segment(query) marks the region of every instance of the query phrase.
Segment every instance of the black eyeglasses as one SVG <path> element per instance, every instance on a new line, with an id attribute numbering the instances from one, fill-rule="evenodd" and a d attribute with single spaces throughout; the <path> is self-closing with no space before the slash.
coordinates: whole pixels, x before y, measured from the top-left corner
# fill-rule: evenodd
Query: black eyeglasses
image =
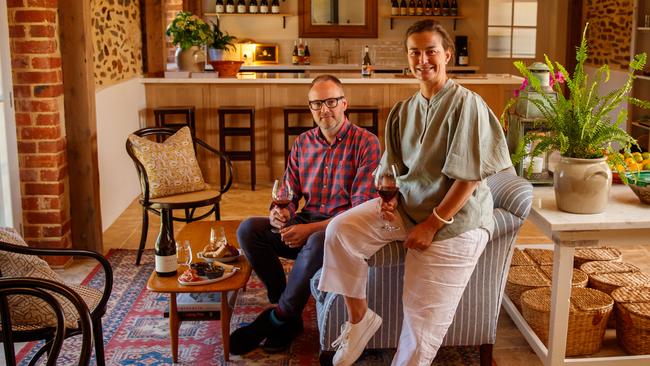
<path id="1" fill-rule="evenodd" d="M 315 111 L 321 110 L 322 107 L 324 103 L 324 105 L 331 109 L 336 107 L 338 105 L 339 101 L 345 98 L 344 96 L 339 96 L 341 97 L 322 99 L 324 100 L 317 100 L 309 101 L 309 108 Z"/>

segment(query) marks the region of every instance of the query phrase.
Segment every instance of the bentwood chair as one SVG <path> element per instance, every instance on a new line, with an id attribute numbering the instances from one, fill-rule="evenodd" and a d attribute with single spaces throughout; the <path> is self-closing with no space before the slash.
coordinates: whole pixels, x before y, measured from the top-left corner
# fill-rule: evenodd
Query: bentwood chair
<path id="1" fill-rule="evenodd" d="M 3 340 L 6 364 L 12 366 L 16 364 L 14 349 L 14 330 L 20 329 L 21 325 L 12 323 L 7 297 L 14 295 L 25 295 L 39 298 L 51 308 L 56 317 L 56 325 L 52 339 L 42 348 L 48 351 L 46 366 L 56 366 L 57 359 L 66 336 L 65 317 L 62 305 L 59 301 L 51 292 L 55 293 L 63 297 L 72 304 L 78 315 L 78 327 L 82 337 L 81 349 L 75 351 L 79 356 L 78 365 L 89 365 L 92 349 L 92 324 L 91 315 L 87 306 L 79 294 L 66 285 L 45 279 L 22 277 L 12 277 L 10 278 L 0 278 L 0 315 L 2 327 L 2 334 L 0 340 Z M 29 363 L 35 364 L 43 353 L 39 352 Z"/>
<path id="2" fill-rule="evenodd" d="M 73 290 L 79 296 L 72 296 L 82 300 L 89 311 L 97 365 L 101 366 L 105 365 L 102 323 L 102 317 L 105 313 L 113 284 L 113 273 L 111 265 L 105 257 L 95 252 L 86 250 L 61 248 L 55 249 L 29 247 L 13 228 L 0 228 L 0 277 L 6 278 L 19 277 L 39 278 L 53 281 L 63 284 Z M 58 326 L 53 326 L 51 322 L 47 322 L 47 314 L 43 314 L 38 304 L 22 301 L 18 304 L 14 303 L 13 313 L 22 316 L 22 324 L 16 316 L 12 323 L 11 339 L 7 340 L 4 326 L 1 340 L 5 343 L 5 355 L 9 343 L 16 342 L 25 342 L 41 340 L 45 340 L 46 344 L 34 356 L 35 361 L 45 352 L 49 352 L 51 345 L 55 343 Z M 45 256 L 71 256 L 95 259 L 100 265 L 104 273 L 104 283 L 102 290 L 91 287 L 66 283 L 53 271 L 49 267 L 46 262 L 39 258 Z M 66 324 L 64 335 L 65 339 L 82 333 L 88 333 L 82 324 Z M 3 316 L 7 312 L 3 309 Z M 28 308 L 30 312 L 26 314 Z"/>
<path id="3" fill-rule="evenodd" d="M 495 225 L 491 238 L 479 260 L 461 299 L 452 322 L 441 346 L 480 346 L 480 366 L 492 366 L 492 349 L 496 339 L 497 322 L 516 237 L 530 211 L 532 203 L 532 185 L 526 180 L 514 174 L 514 169 L 510 168 L 486 178 L 493 197 L 494 206 L 493 213 Z M 396 348 L 400 333 L 403 319 L 402 292 L 404 269 L 405 250 L 401 242 L 394 242 L 385 246 L 369 259 L 368 294 L 368 306 L 380 315 L 383 320 L 382 325 L 366 347 L 372 349 Z M 330 364 L 334 351 L 332 343 L 339 335 L 341 326 L 346 320 L 347 315 L 343 297 L 337 294 L 321 292 L 317 288 L 321 273 L 319 270 L 311 280 L 311 291 L 316 300 L 317 320 L 320 336 L 321 364 Z"/>
<path id="4" fill-rule="evenodd" d="M 231 188 L 233 176 L 233 169 L 231 161 L 227 155 L 209 145 L 201 139 L 193 137 L 193 142 L 196 149 L 200 148 L 208 154 L 218 158 L 221 166 L 225 167 L 227 172 L 225 182 L 221 182 L 218 189 L 210 187 L 202 190 L 156 198 L 150 198 L 150 182 L 143 163 L 136 157 L 131 141 L 126 140 L 126 149 L 128 154 L 134 162 L 140 182 L 142 191 L 139 201 L 143 208 L 141 239 L 135 264 L 139 266 L 146 242 L 148 229 L 148 212 L 161 216 L 161 210 L 170 210 L 172 214 L 172 221 L 182 221 L 187 223 L 200 220 L 214 214 L 216 220 L 220 220 L 220 205 L 221 197 Z M 152 137 L 156 141 L 162 141 L 177 132 L 175 129 L 169 128 L 148 127 L 136 131 L 132 134 L 141 137 Z M 202 207 L 211 207 L 208 211 L 195 216 L 196 209 Z M 184 217 L 173 217 L 173 210 L 184 210 Z"/>

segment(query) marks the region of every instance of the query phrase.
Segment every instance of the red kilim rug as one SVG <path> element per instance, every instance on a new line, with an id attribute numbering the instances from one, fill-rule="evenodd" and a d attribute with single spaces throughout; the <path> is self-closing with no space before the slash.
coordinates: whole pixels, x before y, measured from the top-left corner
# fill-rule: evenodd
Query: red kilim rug
<path id="1" fill-rule="evenodd" d="M 107 256 L 114 270 L 114 287 L 103 322 L 106 363 L 110 365 L 172 365 L 170 349 L 168 319 L 162 317 L 168 300 L 167 295 L 149 292 L 146 288 L 146 283 L 153 269 L 153 251 L 146 251 L 141 266 L 134 266 L 136 250 L 113 250 Z M 259 349 L 242 357 L 231 360 L 228 365 L 276 366 L 293 365 L 305 366 L 318 365 L 319 348 L 315 306 L 312 298 L 303 314 L 305 329 L 303 335 L 297 338 L 287 352 L 270 355 Z M 221 328 L 218 321 L 182 322 L 179 334 L 179 365 L 225 365 L 221 343 Z M 245 292 L 240 292 L 231 322 L 232 330 L 251 322 L 263 309 L 269 306 L 265 289 L 257 277 L 253 274 Z M 442 348 L 433 365 L 479 365 L 478 349 L 470 347 Z M 79 340 L 74 337 L 66 341 L 56 365 L 76 365 Z M 389 365 L 392 355 L 390 351 L 378 351 L 365 354 L 357 365 Z M 26 346 L 18 353 L 19 365 L 26 365 L 39 347 L 34 343 Z M 103 281 L 103 274 L 97 267 L 83 283 L 100 288 Z M 291 266 L 287 261 L 286 269 Z"/>

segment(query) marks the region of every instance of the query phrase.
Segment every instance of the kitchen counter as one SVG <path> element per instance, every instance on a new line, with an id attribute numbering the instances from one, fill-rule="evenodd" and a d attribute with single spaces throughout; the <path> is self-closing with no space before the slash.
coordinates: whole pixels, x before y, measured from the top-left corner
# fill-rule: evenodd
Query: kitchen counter
<path id="1" fill-rule="evenodd" d="M 303 71 L 360 71 L 360 65 L 356 64 L 316 64 L 304 65 L 282 64 L 267 64 L 263 65 L 244 65 L 241 67 L 241 71 L 263 72 L 286 71 L 284 72 Z M 400 73 L 409 65 L 398 66 L 377 65 L 372 67 L 376 73 Z M 478 72 L 479 68 L 478 66 L 451 66 L 446 69 L 451 73 L 473 73 Z"/>

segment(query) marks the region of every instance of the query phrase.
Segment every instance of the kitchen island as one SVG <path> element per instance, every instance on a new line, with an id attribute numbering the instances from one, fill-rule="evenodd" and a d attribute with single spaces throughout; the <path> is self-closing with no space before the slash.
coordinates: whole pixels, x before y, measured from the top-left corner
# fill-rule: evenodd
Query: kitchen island
<path id="1" fill-rule="evenodd" d="M 287 73 L 244 73 L 232 78 L 142 78 L 145 88 L 148 125 L 153 126 L 153 107 L 188 105 L 196 107 L 196 136 L 218 148 L 218 130 L 217 109 L 223 106 L 255 106 L 257 179 L 258 183 L 266 183 L 282 175 L 284 168 L 283 107 L 293 105 L 306 105 L 308 92 L 311 80 L 323 72 Z M 418 90 L 417 80 L 409 76 L 386 74 L 377 74 L 369 78 L 363 78 L 357 73 L 336 73 L 343 83 L 346 96 L 351 106 L 379 106 L 379 137 L 383 147 L 384 124 L 392 106 L 398 101 L 408 98 Z M 506 74 L 458 74 L 452 76 L 456 82 L 481 95 L 488 105 L 499 116 L 512 92 L 522 84 L 523 78 Z M 218 181 L 218 162 L 206 160 L 199 155 L 200 163 L 208 173 L 206 179 L 209 183 Z M 242 183 L 250 181 L 249 162 L 235 162 L 235 182 Z M 249 148 L 246 139 L 235 139 L 227 142 L 230 148 Z M 306 115 L 301 124 L 311 125 L 310 115 Z M 246 123 L 234 118 L 228 124 Z M 291 124 L 298 123 L 292 119 Z"/>

